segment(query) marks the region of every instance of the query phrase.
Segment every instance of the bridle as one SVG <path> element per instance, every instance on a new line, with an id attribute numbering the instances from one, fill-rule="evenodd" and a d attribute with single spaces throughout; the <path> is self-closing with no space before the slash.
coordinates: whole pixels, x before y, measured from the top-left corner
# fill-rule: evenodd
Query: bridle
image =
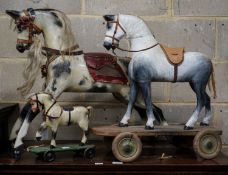
<path id="1" fill-rule="evenodd" d="M 35 102 L 38 110 L 40 110 L 39 107 L 40 104 L 42 107 L 42 109 L 44 109 L 44 105 L 39 101 L 38 94 L 40 93 L 36 93 L 35 95 L 36 99 L 35 100 L 30 97 L 29 100 L 30 104 L 31 102 Z"/>
<path id="2" fill-rule="evenodd" d="M 31 8 L 26 9 L 28 10 L 23 10 L 23 11 L 25 15 L 20 17 L 16 20 L 15 19 L 15 24 L 16 24 L 19 31 L 21 31 L 27 29 L 28 29 L 28 38 L 27 40 L 23 39 L 17 39 L 17 44 L 30 44 L 30 46 L 33 42 L 33 36 L 37 34 L 40 34 L 42 31 L 38 26 L 33 23 L 35 19 L 35 11 Z"/>
<path id="3" fill-rule="evenodd" d="M 124 32 L 125 36 L 127 33 L 120 23 L 119 22 L 119 15 L 117 15 L 117 20 L 115 21 L 107 21 L 107 23 L 115 23 L 116 24 L 115 29 L 113 35 L 114 36 L 106 35 L 104 36 L 108 37 L 112 39 L 112 46 L 116 47 L 117 48 L 118 48 L 118 44 L 117 43 L 116 45 L 114 41 L 118 41 L 116 42 L 119 43 L 119 38 L 118 40 L 115 36 L 117 32 L 119 26 L 119 28 Z"/>
<path id="4" fill-rule="evenodd" d="M 36 16 L 34 9 L 30 8 L 26 9 L 28 10 L 23 10 L 25 16 L 22 16 L 15 20 L 15 24 L 16 24 L 19 31 L 21 31 L 27 29 L 28 29 L 28 38 L 27 40 L 23 39 L 17 39 L 17 44 L 25 44 L 29 45 L 33 44 L 34 41 L 33 40 L 34 35 L 38 35 L 38 34 L 42 33 L 42 29 L 41 29 L 36 25 L 34 23 Z M 73 51 L 79 48 L 79 44 L 78 46 L 77 44 L 72 46 L 71 47 L 64 50 L 59 50 L 46 47 L 42 47 L 42 54 L 48 58 L 48 59 L 46 62 L 46 64 L 42 65 L 41 68 L 42 77 L 47 77 L 47 73 L 49 64 L 55 60 L 59 56 L 63 55 L 72 56 L 80 55 L 84 54 L 82 50 L 77 51 Z"/>
<path id="5" fill-rule="evenodd" d="M 120 40 L 115 37 L 115 36 L 117 32 L 119 26 L 120 28 L 124 33 L 126 36 L 127 34 L 127 33 L 123 26 L 119 23 L 119 15 L 117 15 L 117 20 L 115 21 L 107 21 L 107 23 L 114 23 L 116 24 L 115 29 L 113 35 L 114 36 L 106 35 L 104 36 L 112 39 L 112 52 L 116 55 L 115 51 L 114 53 L 114 48 L 116 48 L 122 51 L 131 52 L 139 52 L 148 50 L 160 44 L 158 43 L 157 43 L 147 48 L 138 50 L 132 50 L 124 49 L 119 47 L 119 42 Z M 117 41 L 117 45 L 115 42 L 113 41 Z"/>
<path id="6" fill-rule="evenodd" d="M 46 111 L 46 112 L 44 111 L 43 115 L 45 116 L 43 117 L 48 117 L 54 119 L 55 117 L 48 115 L 49 112 L 53 106 L 57 103 L 56 99 L 53 98 L 52 94 L 44 92 L 40 93 L 35 93 L 33 96 L 35 95 L 36 99 L 35 100 L 30 97 L 29 100 L 31 102 L 36 102 L 37 108 L 39 110 L 40 110 L 39 107 L 40 104 L 42 107 L 42 111 L 44 108 L 44 104 L 42 104 L 39 100 L 38 95 L 41 94 L 46 94 L 51 96 L 54 101 L 51 105 Z M 62 115 L 63 109 L 61 108 L 60 116 Z"/>

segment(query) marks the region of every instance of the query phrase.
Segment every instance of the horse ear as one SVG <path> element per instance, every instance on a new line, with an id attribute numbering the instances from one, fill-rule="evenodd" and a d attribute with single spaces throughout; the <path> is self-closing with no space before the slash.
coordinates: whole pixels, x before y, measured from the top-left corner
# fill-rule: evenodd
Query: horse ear
<path id="1" fill-rule="evenodd" d="M 114 21 L 115 17 L 115 15 L 104 15 L 103 18 L 107 21 Z"/>
<path id="2" fill-rule="evenodd" d="M 11 10 L 7 10 L 5 11 L 6 13 L 7 14 L 13 18 L 14 19 L 16 19 L 20 17 L 20 12 L 19 11 Z"/>

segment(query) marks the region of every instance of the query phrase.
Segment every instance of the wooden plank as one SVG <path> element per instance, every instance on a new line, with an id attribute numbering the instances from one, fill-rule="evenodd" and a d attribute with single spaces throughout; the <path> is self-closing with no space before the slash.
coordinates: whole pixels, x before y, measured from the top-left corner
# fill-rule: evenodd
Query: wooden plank
<path id="1" fill-rule="evenodd" d="M 88 159 L 77 157 L 73 160 L 74 153 L 70 152 L 56 154 L 56 160 L 53 162 L 44 162 L 35 155 L 28 152 L 25 152 L 22 156 L 21 160 L 17 161 L 13 159 L 11 154 L 0 154 L 0 175 L 6 174 L 10 175 L 17 174 L 21 175 L 26 174 L 39 175 L 37 174 L 48 175 L 52 175 L 67 174 L 72 175 L 106 174 L 137 175 L 141 174 L 146 175 L 175 175 L 179 174 L 186 175 L 228 175 L 228 156 L 221 152 L 218 157 L 212 160 L 203 160 L 196 158 L 194 153 L 191 151 L 178 151 L 172 146 L 170 147 L 164 146 L 164 143 L 151 146 L 153 147 L 144 147 L 141 157 L 135 162 L 119 164 L 112 164 L 117 161 L 114 156 L 109 153 L 111 148 L 106 147 L 103 142 L 94 141 L 90 141 L 91 143 L 96 145 L 96 155 L 94 159 Z M 60 144 L 75 143 L 79 143 L 79 141 L 75 142 L 71 140 L 59 141 Z M 168 156 L 172 156 L 173 157 L 161 160 L 160 158 L 163 152 Z M 35 142 L 31 142 L 25 141 L 26 145 L 38 144 Z M 103 163 L 97 166 L 96 163 Z M 46 141 L 45 143 L 50 143 Z"/>
<path id="2" fill-rule="evenodd" d="M 145 130 L 145 126 L 139 125 L 141 126 L 137 126 L 119 127 L 116 123 L 115 125 L 103 126 L 92 127 L 92 131 L 95 135 L 104 136 L 115 136 L 123 132 L 131 132 L 136 134 L 139 136 L 163 136 L 167 135 L 174 136 L 178 135 L 183 136 L 194 136 L 200 131 L 204 129 L 208 129 L 212 130 L 219 135 L 223 134 L 222 133 L 222 131 L 212 127 L 196 127 L 192 130 L 184 130 L 184 125 L 177 125 L 177 124 L 165 126 L 155 126 L 155 129 L 153 130 Z"/>

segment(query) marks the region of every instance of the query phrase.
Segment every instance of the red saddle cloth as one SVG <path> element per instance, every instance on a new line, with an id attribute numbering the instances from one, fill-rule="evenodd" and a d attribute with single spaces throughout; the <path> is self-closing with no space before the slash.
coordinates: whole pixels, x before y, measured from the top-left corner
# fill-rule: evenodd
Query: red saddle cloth
<path id="1" fill-rule="evenodd" d="M 127 84 L 128 82 L 128 80 L 124 72 L 120 66 L 117 62 L 117 60 L 115 56 L 105 53 L 85 53 L 84 56 L 85 61 L 87 65 L 89 71 L 94 80 L 98 82 L 108 83 L 119 84 Z"/>

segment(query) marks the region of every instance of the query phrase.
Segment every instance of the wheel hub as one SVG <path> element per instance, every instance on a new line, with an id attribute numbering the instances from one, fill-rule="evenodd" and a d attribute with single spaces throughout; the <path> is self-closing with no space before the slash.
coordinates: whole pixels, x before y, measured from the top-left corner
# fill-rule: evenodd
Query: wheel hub
<path id="1" fill-rule="evenodd" d="M 125 157 L 132 157 L 137 151 L 137 146 L 135 142 L 135 141 L 130 138 L 126 138 L 122 139 L 119 143 L 119 146 L 118 144 L 120 154 Z"/>

